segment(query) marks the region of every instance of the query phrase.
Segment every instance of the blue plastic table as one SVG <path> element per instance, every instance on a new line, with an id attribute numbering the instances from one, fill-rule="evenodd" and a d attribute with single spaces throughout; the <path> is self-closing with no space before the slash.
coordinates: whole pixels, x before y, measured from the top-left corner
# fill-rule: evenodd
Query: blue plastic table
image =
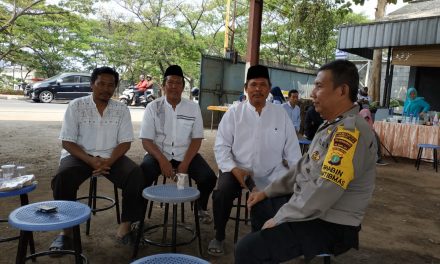
<path id="1" fill-rule="evenodd" d="M 165 240 L 168 223 L 168 217 L 169 203 L 173 204 L 172 233 L 172 239 L 171 243 L 161 242 L 157 242 L 144 237 L 144 242 L 154 245 L 164 247 L 172 247 L 172 252 L 176 253 L 176 248 L 177 246 L 189 244 L 198 238 L 200 255 L 202 253 L 200 232 L 199 219 L 198 214 L 196 209 L 194 210 L 195 224 L 195 231 L 188 227 L 181 225 L 177 225 L 177 204 L 187 202 L 195 202 L 194 208 L 198 208 L 197 205 L 197 200 L 201 194 L 195 187 L 186 187 L 182 190 L 178 190 L 176 184 L 167 184 L 165 185 L 157 185 L 148 187 L 143 190 L 143 197 L 148 200 L 161 203 L 165 203 L 165 211 L 163 224 L 155 225 L 145 229 L 144 232 L 161 227 L 163 228 L 163 241 Z M 179 227 L 192 232 L 192 238 L 188 241 L 178 243 L 176 238 L 178 226 Z M 133 257 L 136 258 L 139 241 L 136 241 Z M 142 232 L 142 228 L 139 228 L 139 232 Z"/>
<path id="2" fill-rule="evenodd" d="M 36 189 L 37 184 L 31 184 L 33 185 L 26 186 L 22 188 L 14 190 L 8 191 L 0 191 L 0 198 L 3 198 L 16 196 L 20 195 L 21 206 L 27 205 L 29 203 L 28 194 L 30 192 Z M 14 240 L 19 239 L 19 236 L 12 236 L 14 237 L 0 238 L 0 243 Z M 31 237 L 30 240 L 30 249 L 32 254 L 35 253 L 33 237 Z M 5 223 L 9 221 L 6 219 L 0 219 L 0 223 Z"/>
<path id="3" fill-rule="evenodd" d="M 300 146 L 301 152 L 303 155 L 306 151 L 307 153 L 308 148 L 312 141 L 309 140 L 305 138 L 300 138 L 298 139 Z"/>
<path id="4" fill-rule="evenodd" d="M 131 263 L 132 264 L 185 264 L 209 264 L 209 262 L 199 258 L 192 256 L 181 254 L 177 254 L 169 253 L 167 254 L 158 254 L 145 257 L 137 260 Z"/>
<path id="5" fill-rule="evenodd" d="M 20 230 L 20 238 L 17 253 L 16 263 L 23 263 L 28 259 L 46 255 L 57 254 L 68 254 L 75 255 L 76 263 L 82 263 L 83 258 L 87 263 L 87 259 L 82 254 L 82 252 L 79 225 L 89 219 L 91 211 L 87 205 L 78 202 L 70 201 L 48 201 L 35 203 L 23 206 L 10 213 L 9 218 L 9 224 L 14 227 Z M 32 254 L 26 258 L 26 250 L 29 238 L 33 231 L 49 231 L 65 229 L 66 228 L 73 228 L 73 234 L 74 250 L 62 250 L 54 252 L 46 251 Z M 55 206 L 57 207 L 57 211 L 53 213 L 43 213 L 37 210 L 39 205 Z"/>

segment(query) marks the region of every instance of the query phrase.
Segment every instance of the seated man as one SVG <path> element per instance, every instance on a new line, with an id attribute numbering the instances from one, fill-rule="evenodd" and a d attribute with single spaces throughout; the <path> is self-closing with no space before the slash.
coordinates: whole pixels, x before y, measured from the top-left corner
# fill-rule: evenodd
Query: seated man
<path id="1" fill-rule="evenodd" d="M 216 233 L 215 237 L 209 244 L 208 253 L 216 256 L 224 254 L 225 228 L 231 212 L 233 201 L 239 194 L 241 190 L 245 186 L 252 190 L 252 179 L 258 190 L 263 190 L 270 182 L 287 173 L 289 167 L 294 166 L 301 156 L 299 144 L 293 125 L 284 109 L 266 101 L 269 94 L 271 85 L 267 68 L 260 65 L 249 67 L 245 89 L 248 95 L 248 100 L 233 106 L 226 112 L 220 123 L 214 149 L 216 159 L 220 172 L 217 189 L 213 192 L 213 208 Z"/>
<path id="2" fill-rule="evenodd" d="M 140 136 L 144 148 L 147 152 L 141 165 L 142 169 L 147 181 L 147 186 L 151 186 L 161 173 L 165 177 L 174 178 L 176 173 L 188 173 L 191 178 L 195 180 L 200 193 L 200 197 L 198 201 L 200 221 L 203 223 L 209 223 L 213 220 L 207 211 L 208 199 L 215 186 L 217 178 L 212 170 L 200 154 L 198 154 L 203 138 L 203 123 L 200 109 L 197 104 L 187 99 L 181 98 L 184 87 L 184 79 L 182 69 L 177 65 L 172 65 L 166 69 L 164 76 L 163 85 L 165 96 L 159 98 L 147 105 L 144 115 L 141 127 Z"/>
<path id="3" fill-rule="evenodd" d="M 324 121 L 321 117 L 321 115 L 317 112 L 316 112 L 315 108 L 312 104 L 307 110 L 305 115 L 304 128 L 304 136 L 309 140 L 313 140 L 314 137 L 319 127 Z"/>
<path id="4" fill-rule="evenodd" d="M 111 99 L 119 80 L 119 74 L 108 66 L 94 69 L 91 78 L 92 95 L 76 99 L 70 102 L 65 114 L 60 136 L 63 148 L 61 155 L 59 168 L 56 175 L 52 180 L 53 196 L 55 200 L 75 200 L 78 188 L 84 181 L 93 175 L 103 175 L 122 190 L 122 221 L 116 233 L 117 240 L 125 244 L 131 241 L 131 223 L 141 220 L 144 203 L 141 193 L 146 184 L 140 168 L 124 154 L 130 149 L 131 143 L 134 139 L 130 113 L 126 105 Z M 54 240 L 49 250 L 61 250 L 71 247 L 71 230 L 65 230 Z"/>
<path id="5" fill-rule="evenodd" d="M 354 64 L 345 60 L 336 60 L 319 68 L 311 96 L 316 109 L 326 121 L 319 129 L 312 142 L 307 154 L 303 156 L 296 166 L 285 175 L 277 179 L 263 190 L 251 194 L 247 204 L 251 209 L 251 218 L 261 230 L 247 235 L 236 245 L 235 263 L 277 263 L 286 261 L 302 255 L 308 260 L 321 253 L 338 255 L 350 249 L 358 247 L 358 234 L 365 211 L 373 192 L 376 172 L 375 160 L 376 146 L 373 132 L 362 117 L 358 115 L 358 106 L 354 104 L 357 98 L 357 88 L 359 81 L 358 71 Z"/>

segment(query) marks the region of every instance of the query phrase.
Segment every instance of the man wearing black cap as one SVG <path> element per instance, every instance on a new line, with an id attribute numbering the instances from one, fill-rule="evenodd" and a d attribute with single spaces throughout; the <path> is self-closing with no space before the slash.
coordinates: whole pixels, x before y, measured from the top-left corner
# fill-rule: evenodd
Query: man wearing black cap
<path id="1" fill-rule="evenodd" d="M 271 85 L 267 68 L 260 65 L 249 67 L 245 89 L 248 95 L 248 100 L 233 106 L 226 112 L 220 123 L 214 149 L 216 159 L 220 172 L 217 189 L 213 192 L 213 210 L 216 233 L 215 237 L 209 244 L 207 253 L 217 256 L 224 254 L 225 228 L 232 208 L 233 200 L 238 197 L 242 188 L 262 190 L 271 182 L 288 172 L 288 167 L 294 166 L 301 156 L 299 144 L 293 125 L 284 109 L 266 101 Z M 287 166 L 283 165 L 284 160 Z"/>
<path id="2" fill-rule="evenodd" d="M 163 88 L 165 95 L 153 101 L 146 107 L 141 127 L 140 136 L 144 148 L 147 152 L 141 164 L 142 169 L 147 181 L 147 186 L 150 186 L 158 177 L 160 173 L 165 177 L 174 178 L 176 173 L 184 173 L 196 181 L 200 193 L 200 197 L 198 201 L 200 219 L 202 223 L 209 223 L 213 220 L 207 211 L 207 205 L 209 196 L 214 188 L 217 180 L 214 173 L 202 156 L 198 153 L 203 137 L 203 123 L 200 108 L 196 103 L 182 97 L 182 93 L 184 89 L 184 79 L 181 67 L 177 65 L 171 65 L 165 71 L 163 83 Z"/>

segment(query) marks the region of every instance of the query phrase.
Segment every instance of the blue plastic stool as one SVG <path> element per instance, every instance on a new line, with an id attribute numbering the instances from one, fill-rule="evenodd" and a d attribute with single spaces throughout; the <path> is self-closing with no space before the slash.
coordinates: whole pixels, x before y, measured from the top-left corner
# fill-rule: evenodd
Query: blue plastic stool
<path id="1" fill-rule="evenodd" d="M 60 254 L 66 254 L 75 255 L 75 264 L 87 263 L 87 259 L 82 253 L 80 233 L 79 225 L 90 218 L 91 211 L 88 206 L 78 202 L 56 200 L 58 201 L 47 201 L 26 205 L 16 209 L 9 214 L 9 224 L 14 227 L 20 230 L 20 236 L 17 253 L 16 263 L 24 263 L 31 258 L 34 258 L 47 255 Z M 44 251 L 31 254 L 30 256 L 26 256 L 26 248 L 33 231 L 49 231 L 65 229 L 66 228 L 73 228 L 73 236 L 74 250 Z M 53 213 L 43 213 L 38 211 L 38 205 L 57 206 L 57 211 Z"/>
<path id="2" fill-rule="evenodd" d="M 308 149 L 312 141 L 309 140 L 304 138 L 300 138 L 302 139 L 298 139 L 300 145 L 301 153 L 302 154 L 303 154 L 308 151 Z"/>
<path id="3" fill-rule="evenodd" d="M 245 199 L 245 203 L 243 206 L 242 201 L 242 193 L 243 189 L 241 189 L 237 198 L 237 203 L 232 206 L 236 208 L 236 213 L 235 217 L 233 216 L 229 216 L 229 220 L 234 220 L 235 224 L 234 233 L 234 244 L 236 244 L 238 239 L 239 227 L 240 222 L 244 222 L 246 226 L 250 220 L 249 211 L 247 205 L 247 201 L 249 197 L 249 190 L 246 190 Z M 241 212 L 241 208 L 245 208 L 245 217 L 243 218 L 240 216 Z"/>
<path id="4" fill-rule="evenodd" d="M 415 166 L 419 171 L 419 166 L 420 166 L 423 149 L 432 149 L 433 151 L 433 167 L 438 173 L 438 162 L 437 149 L 440 149 L 440 147 L 439 145 L 427 144 L 419 144 L 417 145 L 419 149 L 418 151 L 418 155 L 416 161 Z"/>
<path id="5" fill-rule="evenodd" d="M 162 242 L 157 242 L 144 237 L 143 241 L 149 244 L 164 247 L 171 247 L 174 254 L 176 251 L 176 247 L 189 244 L 198 237 L 199 251 L 202 256 L 202 253 L 199 218 L 197 210 L 194 210 L 195 224 L 195 231 L 190 228 L 183 225 L 177 225 L 177 204 L 188 202 L 194 202 L 194 208 L 197 208 L 197 200 L 201 194 L 195 187 L 186 187 L 182 190 L 178 190 L 176 184 L 168 184 L 164 185 L 157 185 L 148 187 L 143 190 L 143 197 L 148 200 L 165 204 L 164 224 L 154 225 L 143 230 L 143 219 L 141 221 L 135 244 L 133 255 L 133 259 L 136 258 L 142 232 L 147 232 L 147 231 L 159 228 L 163 228 Z M 172 232 L 172 239 L 170 243 L 165 241 L 167 233 L 169 204 L 173 203 Z M 192 233 L 192 236 L 190 240 L 182 242 L 177 242 L 176 236 L 178 227 L 188 231 Z"/>
<path id="6" fill-rule="evenodd" d="M 10 197 L 19 195 L 20 196 L 21 206 L 27 205 L 29 202 L 28 197 L 28 193 L 36 189 L 37 184 L 31 184 L 33 185 L 26 186 L 20 189 L 13 190 L 0 192 L 0 198 Z M 35 250 L 33 236 L 31 235 L 29 243 L 30 247 L 30 250 L 31 254 L 35 254 Z M 19 236 L 12 236 L 14 237 L 0 238 L 0 243 L 2 242 L 6 242 L 18 239 L 21 237 Z M 0 219 L 0 223 L 5 223 L 9 221 L 6 219 Z"/>
<path id="7" fill-rule="evenodd" d="M 169 253 L 167 254 L 158 254 L 145 257 L 137 260 L 131 263 L 132 264 L 185 264 L 209 264 L 209 262 L 199 258 L 192 256 L 181 254 L 177 254 Z"/>

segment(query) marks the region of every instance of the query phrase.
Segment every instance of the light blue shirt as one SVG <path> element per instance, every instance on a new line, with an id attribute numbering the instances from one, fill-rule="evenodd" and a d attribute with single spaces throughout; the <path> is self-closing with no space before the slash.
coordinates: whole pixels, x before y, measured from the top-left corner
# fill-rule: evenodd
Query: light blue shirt
<path id="1" fill-rule="evenodd" d="M 295 107 L 292 107 L 289 102 L 287 102 L 282 105 L 284 109 L 285 109 L 295 128 L 296 132 L 299 132 L 300 128 L 301 120 L 300 114 L 300 110 L 299 106 L 295 105 Z"/>

